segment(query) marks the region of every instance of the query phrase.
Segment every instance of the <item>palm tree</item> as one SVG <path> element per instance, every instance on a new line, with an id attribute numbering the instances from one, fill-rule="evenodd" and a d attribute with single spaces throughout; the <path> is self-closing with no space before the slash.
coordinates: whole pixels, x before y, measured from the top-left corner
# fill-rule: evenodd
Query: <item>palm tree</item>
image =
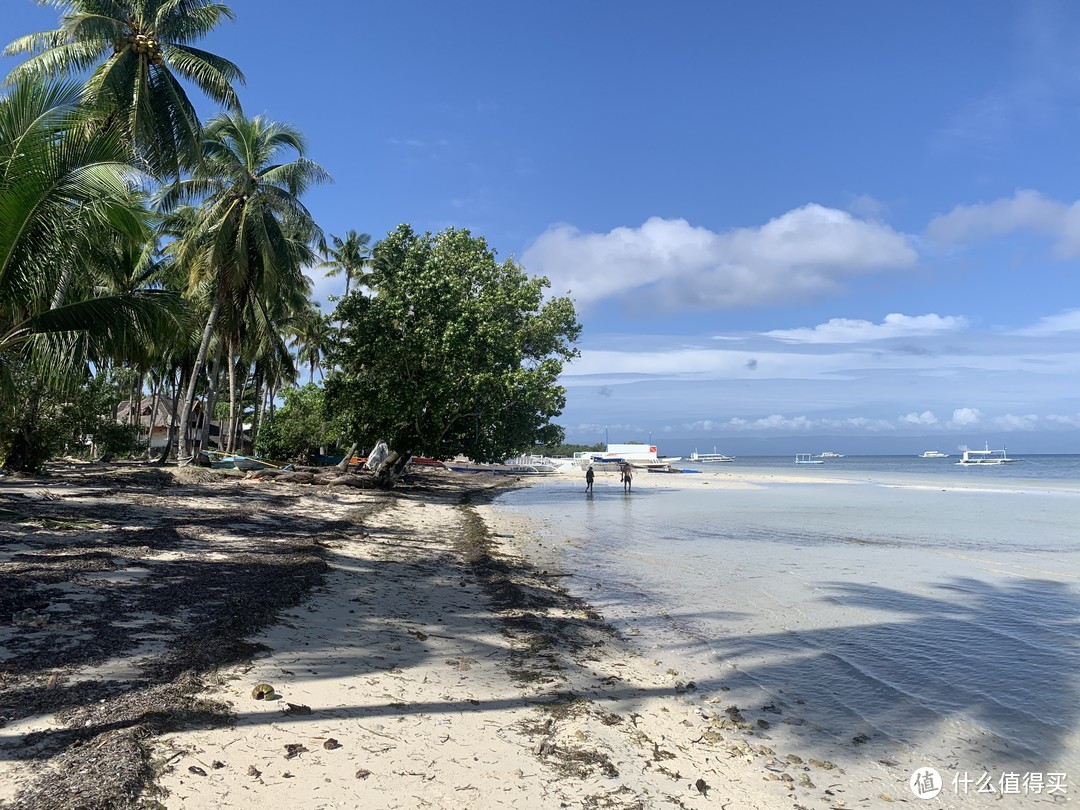
<path id="1" fill-rule="evenodd" d="M 85 89 L 87 101 L 111 122 L 121 125 L 124 136 L 150 171 L 159 176 L 178 177 L 182 167 L 193 165 L 199 156 L 200 127 L 196 112 L 177 76 L 192 82 L 213 100 L 235 111 L 241 109 L 232 83 L 245 81 L 238 67 L 226 59 L 193 47 L 190 43 L 204 37 L 224 19 L 235 18 L 228 5 L 210 0 L 37 0 L 61 7 L 60 29 L 23 36 L 6 46 L 5 55 L 29 54 L 33 56 L 11 70 L 8 82 L 30 77 L 82 74 L 93 69 Z"/>
<path id="2" fill-rule="evenodd" d="M 115 293 L 117 285 L 103 276 L 119 254 L 138 255 L 150 237 L 150 216 L 139 193 L 132 191 L 138 175 L 129 163 L 127 151 L 114 133 L 86 127 L 77 85 L 18 80 L 0 99 L 0 360 L 0 394 L 11 381 L 8 373 L 17 355 L 57 383 L 87 361 L 114 353 L 137 357 L 147 345 L 150 333 L 174 326 L 169 293 L 130 287 Z"/>
<path id="3" fill-rule="evenodd" d="M 202 158 L 189 178 L 180 180 L 163 190 L 159 203 L 165 213 L 189 203 L 199 203 L 198 208 L 188 209 L 189 228 L 170 248 L 176 260 L 190 271 L 189 289 L 206 291 L 212 301 L 181 414 L 180 463 L 191 463 L 191 452 L 184 428 L 189 418 L 198 377 L 219 319 L 224 316 L 224 334 L 231 335 L 243 325 L 245 313 L 253 300 L 265 302 L 291 298 L 297 289 L 306 289 L 307 282 L 300 269 L 315 260 L 315 247 L 322 245 L 322 233 L 299 198 L 310 185 L 330 180 L 324 168 L 304 157 L 305 141 L 297 129 L 258 116 L 249 119 L 238 113 L 223 113 L 211 120 L 205 128 Z M 300 156 L 290 162 L 280 162 L 281 152 L 294 151 Z"/>
<path id="4" fill-rule="evenodd" d="M 348 295 L 351 282 L 362 277 L 371 260 L 370 234 L 360 233 L 351 229 L 346 232 L 344 240 L 336 236 L 332 236 L 333 248 L 324 251 L 324 261 L 318 265 L 318 269 L 326 269 L 325 276 L 332 277 L 344 273 L 345 281 L 345 294 Z"/>
<path id="5" fill-rule="evenodd" d="M 23 468 L 36 466 L 37 458 L 31 448 L 34 431 L 33 416 L 18 405 L 39 393 L 67 388 L 85 381 L 90 362 L 100 369 L 118 358 L 136 362 L 148 357 L 152 346 L 178 333 L 177 298 L 168 292 L 148 289 L 123 276 L 140 268 L 151 234 L 151 216 L 136 188 L 139 178 L 129 161 L 130 153 L 114 132 L 89 126 L 79 105 L 80 91 L 75 84 L 43 83 L 24 79 L 14 82 L 0 98 L 0 405 L 20 422 L 17 443 L 4 463 Z"/>
<path id="6" fill-rule="evenodd" d="M 293 340 L 289 344 L 297 350 L 297 360 L 306 362 L 309 368 L 309 383 L 313 383 L 315 370 L 320 368 L 322 356 L 329 343 L 336 331 L 329 316 L 325 316 L 315 307 L 309 305 L 306 309 L 298 314 L 292 327 Z"/>

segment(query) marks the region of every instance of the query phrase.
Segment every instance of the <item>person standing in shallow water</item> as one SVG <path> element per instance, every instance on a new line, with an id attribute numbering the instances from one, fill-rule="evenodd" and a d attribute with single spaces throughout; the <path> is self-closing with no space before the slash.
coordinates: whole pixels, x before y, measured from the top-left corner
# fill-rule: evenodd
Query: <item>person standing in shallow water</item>
<path id="1" fill-rule="evenodd" d="M 592 466 L 588 466 L 585 477 L 586 481 L 586 493 L 589 494 L 593 492 L 593 488 L 595 476 Z"/>
<path id="2" fill-rule="evenodd" d="M 624 465 L 622 478 L 624 485 L 624 492 L 631 492 L 632 472 L 632 466 L 628 463 Z"/>

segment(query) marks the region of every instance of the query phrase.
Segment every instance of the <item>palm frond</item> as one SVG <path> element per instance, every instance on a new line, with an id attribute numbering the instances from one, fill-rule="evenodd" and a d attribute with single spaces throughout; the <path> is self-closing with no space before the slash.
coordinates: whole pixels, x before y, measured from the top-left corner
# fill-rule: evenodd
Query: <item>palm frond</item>
<path id="1" fill-rule="evenodd" d="M 228 60 L 187 45 L 165 42 L 161 45 L 163 53 L 168 65 L 180 75 L 196 84 L 206 95 L 220 104 L 234 111 L 238 111 L 242 108 L 239 99 L 232 85 L 235 82 L 243 85 L 247 81 L 237 65 Z"/>

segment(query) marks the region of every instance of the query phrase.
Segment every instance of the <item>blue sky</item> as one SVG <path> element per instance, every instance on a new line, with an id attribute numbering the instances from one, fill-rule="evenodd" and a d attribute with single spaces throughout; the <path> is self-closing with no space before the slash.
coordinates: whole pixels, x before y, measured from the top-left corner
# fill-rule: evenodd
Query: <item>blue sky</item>
<path id="1" fill-rule="evenodd" d="M 249 82 L 240 92 L 245 110 L 296 124 L 309 136 L 310 152 L 336 179 L 306 200 L 328 234 L 354 228 L 379 237 L 403 221 L 425 230 L 465 226 L 575 298 L 584 327 L 580 359 L 566 370 L 568 440 L 648 439 L 679 453 L 692 446 L 778 453 L 838 450 L 901 452 L 1006 444 L 1014 452 L 1080 452 L 1080 138 L 1080 5 L 1064 2 L 886 0 L 876 3 L 534 2 L 479 1 L 466 3 L 231 0 L 237 16 L 204 44 L 241 65 Z M 4 0 L 3 39 L 54 26 L 56 12 L 27 0 Z M 340 280 L 316 279 L 319 300 L 342 288 Z"/>

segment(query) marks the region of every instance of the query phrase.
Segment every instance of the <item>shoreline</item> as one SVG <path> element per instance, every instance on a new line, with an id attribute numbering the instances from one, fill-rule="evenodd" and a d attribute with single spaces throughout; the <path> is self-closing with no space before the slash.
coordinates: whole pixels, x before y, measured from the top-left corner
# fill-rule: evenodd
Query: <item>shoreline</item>
<path id="1" fill-rule="evenodd" d="M 704 690 L 726 692 L 737 703 L 783 709 L 783 716 L 745 712 L 750 720 L 765 719 L 776 742 L 766 744 L 805 759 L 832 760 L 849 772 L 832 780 L 852 789 L 857 784 L 875 793 L 859 806 L 882 806 L 884 793 L 890 800 L 913 800 L 905 780 L 916 768 L 940 762 L 952 763 L 946 776 L 980 765 L 1002 773 L 1001 761 L 1024 762 L 1026 756 L 1010 754 L 1012 740 L 972 727 L 965 740 L 963 713 L 936 717 L 923 711 L 918 715 L 923 730 L 896 736 L 890 727 L 916 729 L 914 721 L 897 723 L 885 713 L 883 727 L 875 727 L 873 712 L 847 723 L 802 692 L 814 676 L 805 673 L 844 668 L 821 666 L 828 659 L 828 639 L 842 641 L 847 628 L 878 627 L 885 634 L 918 636 L 920 629 L 933 629 L 915 613 L 899 610 L 879 620 L 860 612 L 845 614 L 844 600 L 824 599 L 835 606 L 826 620 L 816 608 L 786 616 L 794 624 L 774 624 L 767 616 L 774 608 L 798 603 L 800 586 L 808 599 L 844 595 L 847 583 L 868 583 L 861 593 L 886 592 L 895 574 L 902 580 L 923 563 L 946 576 L 950 567 L 984 565 L 989 579 L 1001 574 L 995 556 L 1007 552 L 942 551 L 951 563 L 918 541 L 907 547 L 899 534 L 894 541 L 887 527 L 879 537 L 866 522 L 876 515 L 888 527 L 896 517 L 896 504 L 952 511 L 951 521 L 962 521 L 966 510 L 993 506 L 993 513 L 1039 517 L 1038 509 L 1055 503 L 1052 514 L 1066 515 L 1070 503 L 1058 497 L 1080 494 L 1069 484 L 1050 490 L 1016 481 L 939 482 L 857 472 L 844 478 L 742 470 L 715 475 L 649 475 L 641 498 L 624 497 L 620 487 L 597 488 L 596 496 L 579 495 L 574 478 L 547 477 L 538 484 L 541 491 L 550 483 L 551 493 L 532 497 L 530 492 L 504 506 L 544 525 L 543 542 L 563 549 L 564 565 L 572 566 L 576 594 L 595 595 L 600 609 L 610 610 L 615 625 L 697 678 Z M 715 504 L 734 526 L 717 532 L 724 551 L 707 556 L 682 524 L 678 534 L 668 535 L 662 520 L 671 504 Z M 717 566 L 715 574 L 675 580 L 676 565 L 654 578 L 649 570 L 673 538 L 687 549 L 686 559 Z M 1054 796 L 946 796 L 943 792 L 934 806 L 979 806 L 979 800 L 1003 799 L 1009 807 L 1054 803 Z M 641 521 L 644 534 L 628 532 L 624 540 L 606 542 L 607 529 Z M 803 523 L 790 517 L 813 514 L 829 522 L 820 526 L 813 542 Z M 1052 576 L 1031 561 L 1016 571 L 1019 581 Z M 808 554 L 826 560 L 844 574 L 831 577 L 821 567 L 804 567 Z M 892 554 L 908 573 L 866 564 Z M 1071 770 L 1054 760 L 1038 760 L 1043 771 Z M 583 528 L 563 531 L 559 527 L 579 514 Z M 1057 678 L 1068 679 L 1069 671 L 1061 669 L 1061 656 L 1046 664 L 1057 667 Z M 914 604 L 932 592 L 922 587 L 910 596 Z M 865 504 L 893 504 L 888 510 L 868 512 Z M 768 644 L 776 643 L 785 650 L 768 659 Z M 710 586 L 723 588 L 711 602 L 704 597 Z M 701 611 L 717 611 L 717 618 L 695 620 Z M 746 695 L 765 686 L 758 705 Z M 996 592 L 986 589 L 988 618 Z M 767 672 L 787 671 L 770 685 Z M 945 632 L 955 643 L 960 623 Z M 955 606 L 958 614 L 973 606 L 971 600 Z M 714 489 L 719 497 L 702 499 L 699 493 Z M 770 545 L 790 532 L 791 543 Z M 760 615 L 746 605 L 770 606 Z M 911 526 L 912 535 L 920 540 L 922 526 Z M 1056 687 L 1067 701 L 1068 686 Z M 1010 590 L 999 592 L 1004 607 Z M 827 801 L 825 796 L 808 796 L 808 800 Z M 648 542 L 653 531 L 661 545 Z M 760 684 L 753 673 L 767 674 Z M 903 712 L 903 700 L 892 709 Z"/>
<path id="2" fill-rule="evenodd" d="M 178 637 L 176 620 L 208 642 L 221 627 L 182 611 L 172 617 L 136 615 L 114 602 L 110 625 L 142 622 L 137 638 L 103 654 L 36 668 L 24 655 L 27 638 L 45 646 L 78 629 L 60 597 L 34 609 L 46 624 L 9 628 L 0 645 L 6 694 L 0 740 L 0 804 L 13 807 L 209 807 L 304 806 L 452 807 L 653 806 L 705 807 L 733 800 L 739 807 L 768 808 L 790 801 L 787 781 L 768 781 L 745 759 L 756 755 L 715 729 L 730 717 L 703 715 L 689 684 L 635 654 L 590 607 L 560 588 L 558 572 L 537 569 L 503 544 L 510 525 L 478 517 L 484 500 L 507 483 L 422 476 L 419 484 L 389 493 L 265 483 L 193 473 L 197 481 L 168 482 L 154 474 L 162 489 L 126 487 L 109 476 L 64 483 L 19 481 L 0 490 L 34 534 L 21 544 L 4 524 L 4 571 L 27 575 L 27 559 L 89 545 L 98 532 L 164 530 L 170 521 L 185 535 L 177 548 L 148 546 L 136 560 L 112 559 L 90 578 L 76 572 L 69 586 L 134 596 L 184 553 L 221 568 L 240 547 L 266 555 L 306 521 L 316 528 L 309 545 L 327 566 L 323 577 L 292 597 L 259 630 L 224 636 L 233 646 L 179 673 L 161 667 Z M 273 687 L 273 700 L 254 700 L 261 683 Z M 252 549 L 254 527 L 263 529 L 259 548 Z M 237 589 L 223 605 L 252 595 Z M 173 620 L 171 633 L 155 622 Z"/>
<path id="3" fill-rule="evenodd" d="M 273 483 L 199 473 L 183 481 L 171 470 L 153 486 L 126 486 L 119 473 L 60 484 L 0 483 L 0 505 L 17 504 L 41 539 L 83 549 L 101 530 L 165 533 L 172 545 L 157 541 L 125 562 L 111 549 L 112 563 L 72 577 L 79 587 L 131 592 L 164 582 L 155 568 L 187 555 L 216 569 L 234 563 L 234 554 L 271 554 L 299 543 L 324 566 L 320 578 L 301 581 L 261 623 L 229 628 L 232 599 L 253 594 L 226 588 L 217 608 L 158 619 L 193 623 L 184 639 L 206 628 L 229 641 L 182 671 L 165 671 L 170 633 L 146 615 L 123 615 L 137 642 L 102 660 L 51 666 L 2 680 L 28 703 L 12 715 L 12 700 L 0 700 L 0 806 L 57 807 L 65 785 L 101 799 L 95 806 L 189 808 L 278 806 L 589 807 L 873 807 L 910 798 L 905 775 L 884 764 L 873 785 L 852 783 L 842 767 L 775 742 L 781 723 L 813 724 L 789 707 L 736 705 L 721 692 L 705 693 L 669 660 L 655 659 L 568 589 L 542 526 L 491 503 L 505 490 L 544 482 L 428 473 L 392 492 Z M 75 631 L 59 599 L 40 610 L 48 626 L 15 628 L 24 639 Z M 70 776 L 86 766 L 88 762 L 134 761 L 140 766 L 120 780 Z M 798 475 L 727 476 L 722 486 L 735 488 L 804 482 Z M 7 533 L 3 570 L 43 553 Z M 20 640 L 11 632 L 0 638 L 0 673 L 18 658 Z M 655 489 L 703 476 L 643 476 L 635 487 Z M 254 700 L 259 684 L 273 686 L 274 700 Z M 285 582 L 295 576 L 293 562 L 276 575 Z M 73 514 L 98 526 L 68 525 Z M 13 803 L 20 787 L 27 803 Z"/>

